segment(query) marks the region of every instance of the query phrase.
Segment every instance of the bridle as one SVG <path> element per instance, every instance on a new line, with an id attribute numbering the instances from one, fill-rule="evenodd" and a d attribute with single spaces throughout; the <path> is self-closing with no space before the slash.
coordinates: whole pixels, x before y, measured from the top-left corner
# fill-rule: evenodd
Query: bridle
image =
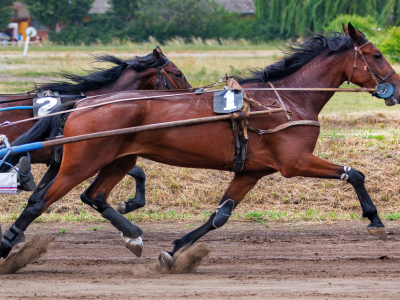
<path id="1" fill-rule="evenodd" d="M 371 95 L 380 98 L 388 98 L 392 96 L 394 91 L 393 86 L 388 83 L 384 83 L 395 71 L 394 69 L 386 76 L 383 78 L 372 70 L 365 58 L 361 49 L 367 45 L 371 43 L 369 40 L 359 47 L 353 39 L 354 50 L 355 50 L 354 62 L 352 70 L 348 78 L 347 83 L 349 84 L 352 77 L 357 66 L 357 61 L 358 55 L 365 65 L 364 69 L 368 71 L 371 77 L 374 81 L 376 85 L 375 88 L 378 90 Z M 382 81 L 380 83 L 377 78 L 378 78 Z"/>
<path id="2" fill-rule="evenodd" d="M 167 79 L 166 81 L 166 76 L 169 80 L 174 86 L 176 90 L 180 90 L 180 89 L 177 85 L 170 77 L 165 71 L 164 68 L 170 61 L 168 58 L 167 60 L 163 65 L 158 67 L 158 71 L 157 78 L 154 90 L 155 90 L 158 88 L 160 80 L 160 76 L 162 76 L 162 78 L 164 85 L 169 89 L 167 90 L 172 90 L 172 89 L 168 83 Z M 187 85 L 187 89 L 191 89 L 190 88 L 189 84 L 185 77 L 185 80 Z"/>

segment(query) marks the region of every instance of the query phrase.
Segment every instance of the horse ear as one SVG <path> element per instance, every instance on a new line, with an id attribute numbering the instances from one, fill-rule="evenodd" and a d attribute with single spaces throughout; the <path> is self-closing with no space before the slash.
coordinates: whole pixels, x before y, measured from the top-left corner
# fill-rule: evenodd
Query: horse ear
<path id="1" fill-rule="evenodd" d="M 156 52 L 163 53 L 161 48 L 159 47 L 161 46 L 158 46 L 154 49 L 158 51 Z"/>
<path id="2" fill-rule="evenodd" d="M 156 50 L 158 49 L 154 49 L 153 52 L 153 54 L 156 60 L 159 60 L 161 58 L 161 54 Z"/>
<path id="3" fill-rule="evenodd" d="M 351 23 L 348 23 L 348 31 L 351 38 L 355 41 L 356 41 L 360 38 L 358 37 L 362 37 L 362 34 L 356 29 L 354 27 Z"/>
<path id="4" fill-rule="evenodd" d="M 349 36 L 349 32 L 348 27 L 346 27 L 342 22 L 342 27 L 344 32 L 346 36 Z"/>

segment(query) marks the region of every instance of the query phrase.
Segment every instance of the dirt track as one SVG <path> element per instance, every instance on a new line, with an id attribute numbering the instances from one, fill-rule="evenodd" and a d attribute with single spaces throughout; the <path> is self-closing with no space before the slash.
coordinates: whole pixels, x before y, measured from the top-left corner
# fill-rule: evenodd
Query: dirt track
<path id="1" fill-rule="evenodd" d="M 67 234 L 59 234 L 48 252 L 41 259 L 12 275 L 0 275 L 0 299 L 215 299 L 358 299 L 362 298 L 381 299 L 400 299 L 400 221 L 386 223 L 389 233 L 387 242 L 378 241 L 366 234 L 366 222 L 358 221 L 332 224 L 317 224 L 309 222 L 288 224 L 270 224 L 270 228 L 254 223 L 230 223 L 223 228 L 209 234 L 202 240 L 211 250 L 209 257 L 204 260 L 195 273 L 178 275 L 160 274 L 155 271 L 156 259 L 161 250 L 169 250 L 171 241 L 189 231 L 190 226 L 174 223 L 143 223 L 139 225 L 146 230 L 144 236 L 145 250 L 141 259 L 134 258 L 124 245 L 118 233 L 107 223 L 94 224 L 76 223 L 33 224 L 27 232 L 28 237 L 35 233 L 58 233 L 64 227 Z M 11 224 L 2 224 L 5 230 Z"/>

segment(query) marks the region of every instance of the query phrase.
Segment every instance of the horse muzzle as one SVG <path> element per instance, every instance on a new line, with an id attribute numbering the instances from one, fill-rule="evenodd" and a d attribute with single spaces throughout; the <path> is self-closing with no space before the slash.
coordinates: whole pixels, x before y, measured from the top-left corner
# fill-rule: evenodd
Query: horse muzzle
<path id="1" fill-rule="evenodd" d="M 398 100 L 393 96 L 389 97 L 391 98 L 386 98 L 385 101 L 385 105 L 388 106 L 393 106 L 397 104 L 400 104 L 399 101 L 400 100 Z"/>
<path id="2" fill-rule="evenodd" d="M 385 102 L 386 106 L 392 106 L 398 104 L 399 104 L 399 100 L 394 97 L 394 89 L 392 85 L 388 83 L 381 83 L 380 85 L 376 86 L 377 91 L 372 95 L 374 96 L 383 99 L 385 99 Z"/>

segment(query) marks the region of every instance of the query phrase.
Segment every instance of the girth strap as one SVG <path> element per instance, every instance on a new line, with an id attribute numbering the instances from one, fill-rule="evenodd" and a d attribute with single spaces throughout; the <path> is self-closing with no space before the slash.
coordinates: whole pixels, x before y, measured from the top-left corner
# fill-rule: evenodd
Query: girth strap
<path id="1" fill-rule="evenodd" d="M 242 116 L 240 120 L 241 124 L 241 131 L 239 133 L 238 129 L 237 122 L 232 113 L 230 115 L 234 137 L 235 149 L 234 165 L 231 171 L 237 173 L 241 172 L 244 167 L 246 159 L 248 144 L 248 118 L 246 117 L 246 113 L 250 112 L 250 107 L 246 93 L 242 91 L 243 93 L 244 105 L 240 112 Z M 232 78 L 227 81 L 227 88 L 235 90 L 236 89 L 243 89 L 238 82 Z"/>
<path id="2" fill-rule="evenodd" d="M 245 137 L 244 131 L 239 132 L 238 130 L 236 121 L 234 116 L 231 112 L 230 117 L 232 124 L 232 128 L 234 136 L 235 150 L 234 164 L 232 169 L 231 171 L 236 173 L 240 173 L 243 170 L 246 159 L 248 144 L 248 138 Z"/>
<path id="3" fill-rule="evenodd" d="M 285 129 L 294 126 L 315 126 L 319 127 L 321 126 L 319 122 L 318 121 L 310 120 L 300 120 L 298 121 L 293 121 L 282 124 L 276 127 L 277 128 L 263 130 L 248 126 L 248 129 L 261 135 L 266 134 L 274 133 Z"/>

